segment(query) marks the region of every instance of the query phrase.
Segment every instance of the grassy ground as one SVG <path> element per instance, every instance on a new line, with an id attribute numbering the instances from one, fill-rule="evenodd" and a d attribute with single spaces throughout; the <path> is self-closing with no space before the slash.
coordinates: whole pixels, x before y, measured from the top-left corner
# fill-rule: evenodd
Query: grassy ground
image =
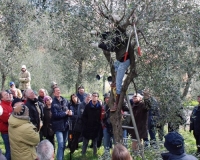
<path id="1" fill-rule="evenodd" d="M 188 129 L 187 127 L 185 132 L 181 126 L 180 128 L 180 132 L 183 136 L 185 140 L 185 146 L 186 152 L 190 154 L 194 154 L 196 150 L 195 141 L 193 135 L 193 134 L 188 131 Z M 165 152 L 165 149 L 161 143 L 157 143 L 159 144 L 159 149 L 157 149 L 149 148 L 147 151 L 146 149 L 144 155 L 145 153 L 146 160 L 159 160 L 160 158 L 160 153 Z M 79 147 L 79 149 L 74 152 L 72 156 L 72 160 L 80 160 L 82 159 L 81 154 L 81 149 L 82 145 L 80 142 Z M 93 157 L 93 152 L 91 148 L 88 148 L 87 150 L 86 159 L 91 160 L 98 160 L 98 157 Z M 66 149 L 65 152 L 65 160 L 69 160 L 70 158 L 69 149 Z M 100 157 L 103 153 L 104 150 L 102 145 L 98 150 L 98 156 Z M 0 147 L 4 153 L 5 151 L 2 139 L 0 136 Z M 134 157 L 135 160 L 140 160 L 142 159 L 138 156 L 139 157 Z"/>

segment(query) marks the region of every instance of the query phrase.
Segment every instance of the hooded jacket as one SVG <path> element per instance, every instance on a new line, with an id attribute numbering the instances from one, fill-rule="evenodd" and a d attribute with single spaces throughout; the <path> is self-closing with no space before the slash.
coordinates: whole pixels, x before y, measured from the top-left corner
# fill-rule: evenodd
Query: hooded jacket
<path id="1" fill-rule="evenodd" d="M 35 126 L 29 121 L 29 118 L 24 119 L 20 119 L 15 117 L 12 115 L 11 115 L 8 121 L 9 125 L 8 131 L 9 133 L 9 139 L 11 151 L 11 159 L 14 160 L 34 160 L 37 158 L 36 151 L 36 145 L 40 142 L 39 133 L 35 131 L 37 130 Z"/>
<path id="2" fill-rule="evenodd" d="M 11 102 L 3 101 L 1 101 L 1 106 L 3 110 L 3 114 L 1 115 L 0 116 L 0 132 L 4 134 L 7 134 L 8 132 L 8 119 L 10 115 L 12 112 Z"/>

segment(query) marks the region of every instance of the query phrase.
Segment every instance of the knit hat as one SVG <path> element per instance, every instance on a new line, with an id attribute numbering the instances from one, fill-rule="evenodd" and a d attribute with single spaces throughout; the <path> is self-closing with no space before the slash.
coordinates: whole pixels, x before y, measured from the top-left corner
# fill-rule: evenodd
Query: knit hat
<path id="1" fill-rule="evenodd" d="M 15 118 L 24 119 L 29 119 L 29 111 L 28 107 L 23 104 L 23 102 L 19 102 L 15 103 L 15 104 L 13 108 L 14 109 L 12 114 Z"/>
<path id="2" fill-rule="evenodd" d="M 26 69 L 26 65 L 22 65 L 22 67 L 20 67 Z"/>
<path id="3" fill-rule="evenodd" d="M 47 99 L 53 99 L 49 96 L 45 96 L 44 99 L 44 103 L 46 103 Z"/>
<path id="4" fill-rule="evenodd" d="M 175 132 L 169 132 L 165 137 L 165 141 L 164 145 L 166 148 L 171 154 L 180 155 L 184 153 L 184 140 L 182 136 L 177 132 L 173 131 Z"/>

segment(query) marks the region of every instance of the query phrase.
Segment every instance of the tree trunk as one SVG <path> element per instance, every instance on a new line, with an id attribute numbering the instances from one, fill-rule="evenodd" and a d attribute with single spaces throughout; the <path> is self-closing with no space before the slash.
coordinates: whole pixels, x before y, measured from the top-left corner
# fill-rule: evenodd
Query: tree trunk
<path id="1" fill-rule="evenodd" d="M 4 90 L 6 80 L 6 76 L 7 77 L 5 73 L 2 73 L 2 83 L 1 90 Z"/>
<path id="2" fill-rule="evenodd" d="M 181 97 L 181 99 L 183 99 L 187 96 L 191 82 L 193 77 L 195 73 L 195 71 L 191 72 L 188 72 L 187 75 L 188 75 L 185 87 L 184 88 L 183 93 Z"/>
<path id="3" fill-rule="evenodd" d="M 76 84 L 75 88 L 76 86 L 76 89 L 75 94 L 77 91 L 79 86 L 81 85 L 83 77 L 82 70 L 83 72 L 83 58 L 81 58 L 78 62 L 78 75 Z"/>

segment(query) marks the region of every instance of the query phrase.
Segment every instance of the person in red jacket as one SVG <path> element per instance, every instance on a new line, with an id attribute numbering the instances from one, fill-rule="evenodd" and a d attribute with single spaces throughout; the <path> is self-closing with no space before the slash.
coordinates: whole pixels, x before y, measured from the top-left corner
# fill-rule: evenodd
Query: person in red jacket
<path id="1" fill-rule="evenodd" d="M 11 160 L 10 147 L 9 139 L 8 134 L 8 119 L 10 115 L 12 112 L 11 99 L 9 93 L 8 93 L 5 91 L 1 91 L 0 94 L 1 105 L 0 106 L 0 130 L 2 138 L 4 142 L 5 148 L 6 151 L 5 156 L 7 159 L 7 160 Z"/>

